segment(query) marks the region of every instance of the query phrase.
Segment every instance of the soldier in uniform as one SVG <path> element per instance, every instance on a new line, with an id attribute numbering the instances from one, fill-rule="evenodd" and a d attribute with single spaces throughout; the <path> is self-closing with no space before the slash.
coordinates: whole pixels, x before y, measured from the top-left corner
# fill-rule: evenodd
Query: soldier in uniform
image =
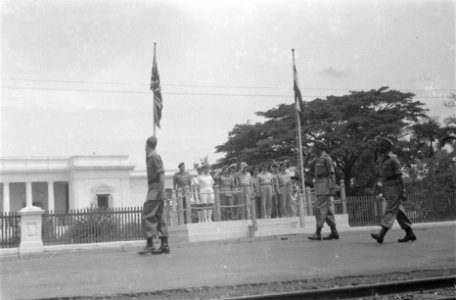
<path id="1" fill-rule="evenodd" d="M 251 219 L 251 201 L 253 186 L 251 174 L 247 171 L 248 164 L 244 162 L 240 162 L 240 169 L 237 175 L 237 179 L 241 189 L 242 201 L 246 208 L 241 210 L 241 219 Z"/>
<path id="2" fill-rule="evenodd" d="M 282 216 L 280 213 L 281 208 L 279 207 L 280 203 L 279 195 L 280 193 L 279 178 L 278 180 L 279 174 L 279 167 L 276 163 L 272 163 L 270 169 L 271 167 L 271 173 L 273 176 L 273 183 L 272 204 L 272 210 L 271 217 L 273 218 L 277 218 Z"/>
<path id="3" fill-rule="evenodd" d="M 262 216 L 266 219 L 270 219 L 272 212 L 272 206 L 273 186 L 274 182 L 273 176 L 268 170 L 268 164 L 266 163 L 261 166 L 261 172 L 257 176 L 257 190 L 259 191 L 261 199 L 261 210 Z"/>
<path id="4" fill-rule="evenodd" d="M 219 187 L 220 195 L 220 205 L 222 206 L 221 213 L 223 222 L 224 221 L 233 219 L 233 215 L 231 209 L 227 207 L 233 205 L 231 188 L 233 184 L 232 178 L 229 175 L 229 171 L 228 166 L 223 166 L 221 170 L 221 174 L 215 175 L 215 179 Z"/>
<path id="5" fill-rule="evenodd" d="M 186 188 L 189 188 L 189 192 L 190 190 L 192 181 L 190 173 L 185 171 L 185 164 L 186 163 L 182 162 L 178 164 L 179 172 L 175 173 L 173 177 L 173 187 L 176 191 L 181 190 L 181 193 L 178 192 L 177 194 L 182 196 L 183 209 L 186 210 L 187 208 L 187 202 L 191 199 L 187 199 L 186 190 Z M 186 221 L 187 214 L 184 214 L 184 222 L 187 223 L 191 223 Z"/>
<path id="6" fill-rule="evenodd" d="M 148 183 L 148 191 L 141 216 L 143 233 L 146 239 L 146 245 L 144 249 L 138 252 L 141 255 L 150 253 L 155 254 L 170 253 L 168 242 L 168 233 L 166 224 L 163 216 L 163 212 L 165 196 L 165 182 L 163 162 L 160 155 L 156 152 L 157 138 L 153 136 L 146 140 L 146 160 Z M 159 249 L 155 249 L 153 245 L 153 236 L 160 238 L 161 242 Z"/>
<path id="7" fill-rule="evenodd" d="M 325 144 L 317 140 L 312 148 L 313 152 L 319 157 L 315 161 L 315 177 L 314 190 L 317 200 L 315 204 L 316 232 L 307 238 L 314 240 L 322 240 L 321 231 L 325 221 L 331 227 L 331 233 L 322 239 L 326 240 L 339 239 L 339 235 L 336 226 L 334 212 L 330 204 L 330 197 L 336 186 L 335 170 L 333 161 L 329 155 L 325 152 L 326 148 Z"/>
<path id="8" fill-rule="evenodd" d="M 279 206 L 281 210 L 279 215 L 282 217 L 292 217 L 292 201 L 291 197 L 292 189 L 292 182 L 290 174 L 286 171 L 287 167 L 286 163 L 282 162 L 279 166 L 280 170 L 278 177 L 278 187 L 277 191 L 280 199 Z"/>
<path id="9" fill-rule="evenodd" d="M 381 222 L 381 230 L 377 233 L 371 235 L 378 243 L 382 243 L 387 232 L 392 226 L 396 218 L 401 228 L 406 231 L 406 236 L 397 242 L 402 242 L 415 241 L 416 237 L 411 227 L 412 224 L 406 213 L 401 201 L 405 200 L 405 192 L 400 163 L 396 155 L 391 152 L 393 145 L 392 141 L 384 137 L 376 137 L 376 146 L 380 156 L 377 163 L 378 173 L 382 180 L 383 195 L 386 200 L 386 207 L 383 218 Z"/>

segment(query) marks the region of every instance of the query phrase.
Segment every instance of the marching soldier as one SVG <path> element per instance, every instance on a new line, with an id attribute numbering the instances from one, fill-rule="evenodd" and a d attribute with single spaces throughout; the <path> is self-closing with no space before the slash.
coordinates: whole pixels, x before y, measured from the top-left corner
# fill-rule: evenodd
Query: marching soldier
<path id="1" fill-rule="evenodd" d="M 377 163 L 378 173 L 382 179 L 383 195 L 386 200 L 386 207 L 383 218 L 381 222 L 381 230 L 377 233 L 371 235 L 378 243 L 382 243 L 387 232 L 392 226 L 396 218 L 400 226 L 406 233 L 405 237 L 397 241 L 402 242 L 415 241 L 416 237 L 411 227 L 412 223 L 406 214 L 405 210 L 401 202 L 405 200 L 405 192 L 400 163 L 396 155 L 392 153 L 393 144 L 392 141 L 384 137 L 376 137 L 376 146 L 380 156 Z"/>
<path id="2" fill-rule="evenodd" d="M 321 231 L 325 221 L 331 227 L 331 233 L 322 239 L 326 240 L 339 239 L 339 235 L 336 226 L 334 212 L 330 204 L 330 197 L 336 186 L 335 170 L 333 161 L 329 155 L 325 152 L 326 148 L 325 144 L 319 141 L 315 141 L 312 151 L 318 156 L 315 162 L 315 178 L 314 189 L 317 200 L 315 204 L 316 231 L 313 235 L 308 237 L 311 240 L 322 240 Z"/>
<path id="3" fill-rule="evenodd" d="M 168 230 L 163 215 L 165 195 L 164 191 L 165 187 L 164 169 L 161 157 L 156 151 L 157 139 L 154 135 L 146 140 L 146 160 L 148 184 L 148 191 L 141 216 L 143 233 L 146 239 L 146 245 L 144 249 L 138 252 L 138 254 L 143 255 L 150 253 L 155 254 L 170 253 L 168 242 Z M 159 249 L 155 249 L 153 245 L 153 237 L 159 237 L 161 241 L 161 245 Z"/>

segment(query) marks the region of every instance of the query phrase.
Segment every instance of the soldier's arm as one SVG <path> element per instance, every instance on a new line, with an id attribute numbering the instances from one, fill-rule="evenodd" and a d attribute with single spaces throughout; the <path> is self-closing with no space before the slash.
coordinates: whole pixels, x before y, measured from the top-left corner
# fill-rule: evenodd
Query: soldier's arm
<path id="1" fill-rule="evenodd" d="M 394 159 L 392 159 L 392 164 L 393 170 L 396 176 L 397 176 L 397 180 L 401 192 L 400 193 L 401 196 L 405 197 L 405 187 L 402 175 L 402 172 L 399 160 L 396 158 Z"/>
<path id="2" fill-rule="evenodd" d="M 334 163 L 332 160 L 333 159 L 328 158 L 326 161 L 326 166 L 328 173 L 328 178 L 330 182 L 330 186 L 335 186 L 336 184 L 335 172 Z"/>

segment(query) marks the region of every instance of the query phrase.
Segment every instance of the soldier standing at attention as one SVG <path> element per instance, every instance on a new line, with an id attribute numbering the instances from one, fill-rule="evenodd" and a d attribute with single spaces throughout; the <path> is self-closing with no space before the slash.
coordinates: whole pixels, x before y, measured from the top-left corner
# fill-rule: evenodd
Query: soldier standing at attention
<path id="1" fill-rule="evenodd" d="M 279 166 L 275 163 L 274 162 L 271 166 L 271 173 L 273 177 L 273 184 L 272 205 L 272 210 L 271 217 L 274 218 L 283 217 L 280 213 L 281 208 L 279 206 L 279 196 L 280 191 L 279 184 L 279 178 L 278 180 L 279 174 Z"/>
<path id="2" fill-rule="evenodd" d="M 281 208 L 280 215 L 282 217 L 292 217 L 292 201 L 291 197 L 292 189 L 292 182 L 290 174 L 287 171 L 287 167 L 286 163 L 282 162 L 279 166 L 280 170 L 278 177 L 278 189 L 277 191 L 280 199 L 279 206 Z"/>
<path id="3" fill-rule="evenodd" d="M 175 173 L 173 177 L 173 187 L 176 191 L 178 196 L 182 194 L 182 198 L 183 208 L 185 211 L 187 208 L 187 202 L 191 199 L 187 199 L 186 188 L 190 189 L 192 181 L 190 173 L 185 171 L 185 164 L 186 163 L 182 162 L 178 164 L 179 172 Z M 188 215 L 184 213 L 184 222 L 187 223 L 191 223 L 186 220 L 187 216 Z M 181 193 L 178 192 L 178 190 L 181 190 Z"/>
<path id="4" fill-rule="evenodd" d="M 163 162 L 160 155 L 156 152 L 157 138 L 154 135 L 146 140 L 146 160 L 148 184 L 148 191 L 141 216 L 143 233 L 146 239 L 146 245 L 144 249 L 138 252 L 138 254 L 142 255 L 150 253 L 155 254 L 170 253 L 168 242 L 168 233 L 166 224 L 163 217 L 163 211 L 165 196 L 164 190 L 165 188 L 165 182 Z M 160 237 L 161 243 L 160 249 L 155 249 L 153 245 L 153 237 Z"/>
<path id="5" fill-rule="evenodd" d="M 379 244 L 383 243 L 384 238 L 388 230 L 391 228 L 396 218 L 401 228 L 406 231 L 406 236 L 397 242 L 402 242 L 415 241 L 416 237 L 411 227 L 412 223 L 406 214 L 405 210 L 401 202 L 405 200 L 405 192 L 400 163 L 396 155 L 391 152 L 393 145 L 392 141 L 384 137 L 376 137 L 376 146 L 380 155 L 377 166 L 378 174 L 382 178 L 383 196 L 386 200 L 386 206 L 383 218 L 381 222 L 382 227 L 380 232 L 371 235 Z"/>
<path id="6" fill-rule="evenodd" d="M 229 166 L 229 179 L 231 183 L 231 187 L 230 188 L 232 192 L 231 198 L 232 202 L 228 205 L 235 206 L 231 208 L 231 213 L 233 217 L 233 220 L 239 220 L 240 212 L 238 207 L 237 207 L 240 203 L 239 187 L 237 175 L 237 165 L 238 164 L 234 163 Z"/>
<path id="7" fill-rule="evenodd" d="M 224 221 L 233 219 L 233 216 L 231 212 L 231 208 L 226 207 L 231 206 L 233 202 L 232 199 L 231 187 L 233 183 L 231 178 L 229 174 L 228 166 L 223 166 L 221 170 L 221 174 L 215 175 L 215 179 L 219 185 L 220 197 L 220 201 L 222 220 Z"/>
<path id="8" fill-rule="evenodd" d="M 257 190 L 259 191 L 261 199 L 261 204 L 262 210 L 261 208 L 262 216 L 266 219 L 271 219 L 272 209 L 273 183 L 273 176 L 268 170 L 268 164 L 266 163 L 261 166 L 261 172 L 257 176 Z"/>
<path id="9" fill-rule="evenodd" d="M 325 152 L 326 148 L 325 144 L 319 141 L 315 141 L 312 151 L 319 157 L 315 161 L 315 178 L 314 189 L 317 200 L 315 204 L 316 232 L 307 238 L 313 240 L 322 240 L 321 231 L 325 221 L 331 227 L 331 233 L 322 239 L 326 240 L 339 239 L 339 235 L 336 228 L 334 212 L 330 204 L 330 195 L 332 194 L 332 190 L 336 187 L 335 170 L 333 161 L 329 155 Z"/>
<path id="10" fill-rule="evenodd" d="M 251 200 L 253 187 L 252 178 L 250 172 L 248 172 L 247 167 L 248 167 L 247 163 L 241 161 L 239 169 L 240 168 L 238 175 L 238 180 L 240 188 L 241 188 L 242 202 L 245 206 L 245 207 L 246 208 L 241 210 L 241 219 L 250 219 L 251 217 Z"/>

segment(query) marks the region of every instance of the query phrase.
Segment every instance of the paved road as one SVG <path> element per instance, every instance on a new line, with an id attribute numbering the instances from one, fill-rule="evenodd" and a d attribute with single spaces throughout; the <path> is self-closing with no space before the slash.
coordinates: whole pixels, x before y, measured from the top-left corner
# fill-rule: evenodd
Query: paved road
<path id="1" fill-rule="evenodd" d="M 304 235 L 289 236 L 287 240 L 277 239 L 248 240 L 230 243 L 222 242 L 191 245 L 172 248 L 172 253 L 168 255 L 152 256 L 138 256 L 133 248 L 58 253 L 23 256 L 0 257 L 2 299 L 38 299 L 56 297 L 87 296 L 97 296 L 205 286 L 226 285 L 293 280 L 319 277 L 324 278 L 343 276 L 426 269 L 447 269 L 456 267 L 455 248 L 455 226 L 420 229 L 416 230 L 418 241 L 414 243 L 400 244 L 395 241 L 404 234 L 399 230 L 394 230 L 388 234 L 384 244 L 380 245 L 370 238 L 368 232 L 353 232 L 343 233 L 340 241 L 308 241 Z"/>

